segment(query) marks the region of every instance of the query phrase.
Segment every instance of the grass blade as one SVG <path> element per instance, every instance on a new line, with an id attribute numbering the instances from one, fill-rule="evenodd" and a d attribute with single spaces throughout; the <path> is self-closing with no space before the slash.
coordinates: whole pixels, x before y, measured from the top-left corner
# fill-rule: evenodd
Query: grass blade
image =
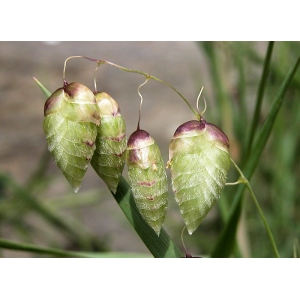
<path id="1" fill-rule="evenodd" d="M 76 226 L 76 228 L 70 224 L 66 219 L 57 214 L 52 210 L 42 203 L 23 188 L 17 185 L 14 180 L 5 174 L 0 173 L 0 181 L 4 187 L 10 188 L 13 192 L 14 197 L 18 198 L 23 200 L 25 205 L 36 212 L 44 218 L 48 223 L 52 225 L 60 231 L 64 233 L 75 245 L 79 245 L 82 247 L 90 247 L 90 245 L 96 245 L 103 251 L 103 247 L 99 244 L 97 239 L 89 234 L 86 229 Z"/>
<path id="2" fill-rule="evenodd" d="M 253 141 L 259 121 L 261 107 L 265 89 L 270 67 L 270 63 L 274 44 L 274 42 L 269 42 L 269 43 L 266 56 L 264 63 L 262 75 L 259 85 L 257 96 L 255 111 L 253 116 L 252 123 L 250 128 L 250 132 L 248 140 L 246 146 L 245 151 L 246 149 L 245 156 L 243 157 L 247 158 L 250 151 L 251 150 Z"/>
<path id="3" fill-rule="evenodd" d="M 51 92 L 47 89 L 34 77 L 33 78 L 35 81 L 39 86 L 43 92 L 46 96 L 48 99 L 51 95 Z"/>
<path id="4" fill-rule="evenodd" d="M 32 252 L 32 253 L 49 255 L 56 257 L 65 258 L 115 258 L 113 257 L 120 258 L 131 258 L 129 257 L 135 258 L 139 257 L 141 258 L 146 257 L 144 258 L 150 257 L 146 255 L 138 253 L 115 252 L 111 252 L 105 253 L 107 252 L 96 253 L 82 252 L 68 251 L 54 248 L 42 247 L 31 244 L 25 243 L 19 243 L 4 239 L 0 238 L 0 248 L 13 250 L 17 251 L 21 251 Z"/>
<path id="5" fill-rule="evenodd" d="M 298 67 L 300 62 L 300 57 L 286 76 L 281 86 L 277 95 L 274 100 L 263 126 L 261 131 L 256 140 L 248 160 L 247 160 L 243 169 L 243 172 L 249 181 L 259 161 L 262 152 L 271 133 L 273 125 L 282 103 L 284 95 L 289 86 Z M 229 257 L 234 249 L 236 232 L 242 206 L 242 196 L 246 186 L 244 185 L 240 185 L 237 190 L 229 213 L 229 217 L 212 253 L 210 257 Z"/>

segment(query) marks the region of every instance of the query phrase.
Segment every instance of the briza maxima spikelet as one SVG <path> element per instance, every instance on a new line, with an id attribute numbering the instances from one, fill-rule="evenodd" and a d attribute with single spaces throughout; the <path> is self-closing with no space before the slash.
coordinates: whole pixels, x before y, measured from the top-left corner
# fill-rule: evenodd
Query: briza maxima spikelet
<path id="1" fill-rule="evenodd" d="M 153 138 L 145 130 L 137 130 L 129 137 L 128 141 L 126 159 L 128 167 L 128 175 L 134 198 L 136 205 L 141 215 L 147 224 L 159 235 L 167 211 L 168 203 L 168 189 L 166 172 L 159 148 Z"/>
<path id="2" fill-rule="evenodd" d="M 79 83 L 71 83 L 69 84 L 65 82 L 64 87 L 57 89 L 47 100 L 44 107 L 44 130 L 49 150 L 53 156 L 57 165 L 71 185 L 76 193 L 79 189 L 83 178 L 87 170 L 90 161 L 96 148 L 95 143 L 97 132 L 97 127 L 100 123 L 100 116 L 93 92 L 85 86 Z"/>
<path id="3" fill-rule="evenodd" d="M 220 196 L 227 180 L 227 176 L 230 166 L 229 145 L 229 141 L 226 135 L 216 126 L 207 122 L 202 117 L 200 121 L 195 120 L 189 121 L 179 126 L 175 132 L 169 148 L 169 160 L 167 165 L 170 169 L 171 173 L 172 188 L 175 194 L 175 199 L 178 204 L 189 234 L 192 234 L 197 228 Z"/>
<path id="4" fill-rule="evenodd" d="M 114 193 L 116 193 L 117 187 L 124 168 L 127 143 L 126 138 L 126 127 L 124 119 L 121 115 L 119 105 L 111 96 L 104 92 L 96 92 L 95 97 L 99 110 L 101 119 L 101 123 L 97 130 L 98 130 L 96 142 L 96 148 L 91 164 L 94 169 L 99 176 L 107 185 L 110 190 Z"/>

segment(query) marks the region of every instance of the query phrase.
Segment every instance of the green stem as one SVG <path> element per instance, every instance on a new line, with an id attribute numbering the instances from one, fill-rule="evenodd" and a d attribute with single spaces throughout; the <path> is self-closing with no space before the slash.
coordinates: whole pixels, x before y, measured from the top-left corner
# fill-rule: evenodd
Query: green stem
<path id="1" fill-rule="evenodd" d="M 248 189 L 255 204 L 262 220 L 266 229 L 268 235 L 273 249 L 274 253 L 277 258 L 280 258 L 274 239 L 271 231 L 265 217 L 261 208 L 254 193 L 248 180 L 247 180 L 242 172 L 233 160 L 231 157 L 231 161 L 238 172 L 239 172 L 240 176 L 239 181 L 238 179 L 237 183 L 244 183 Z"/>

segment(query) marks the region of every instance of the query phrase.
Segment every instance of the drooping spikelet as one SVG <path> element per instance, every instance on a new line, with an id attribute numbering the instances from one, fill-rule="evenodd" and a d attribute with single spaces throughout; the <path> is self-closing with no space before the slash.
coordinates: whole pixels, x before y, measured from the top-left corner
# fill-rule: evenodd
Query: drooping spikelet
<path id="1" fill-rule="evenodd" d="M 64 87 L 57 89 L 47 100 L 44 107 L 44 122 L 43 126 L 49 150 L 54 158 L 57 165 L 71 185 L 76 193 L 79 189 L 83 178 L 87 170 L 89 163 L 92 158 L 95 148 L 95 143 L 97 132 L 97 127 L 100 123 L 100 116 L 93 92 L 85 86 L 79 83 L 65 83 Z"/>
<path id="2" fill-rule="evenodd" d="M 178 127 L 174 134 L 169 147 L 169 160 L 167 165 L 170 169 L 172 178 L 172 188 L 175 194 L 175 199 L 178 204 L 189 234 L 192 234 L 198 227 L 204 218 L 211 209 L 219 197 L 225 185 L 230 165 L 229 146 L 229 141 L 226 135 L 216 126 L 206 122 L 202 117 L 200 121 L 193 120 L 185 123 Z"/>
<path id="3" fill-rule="evenodd" d="M 137 130 L 130 136 L 128 140 L 126 160 L 127 162 L 129 179 L 136 205 L 141 215 L 148 225 L 159 235 L 167 211 L 168 203 L 168 191 L 166 171 L 159 148 L 152 137 L 145 130 Z"/>
<path id="4" fill-rule="evenodd" d="M 119 105 L 111 96 L 104 92 L 99 92 L 94 95 L 100 112 L 101 122 L 100 126 L 98 128 L 96 143 L 96 150 L 92 159 L 91 164 L 94 169 L 107 185 L 110 190 L 114 193 L 116 193 L 117 187 L 124 168 L 125 160 L 125 153 L 127 145 L 126 136 L 126 127 L 125 122 L 120 113 Z"/>

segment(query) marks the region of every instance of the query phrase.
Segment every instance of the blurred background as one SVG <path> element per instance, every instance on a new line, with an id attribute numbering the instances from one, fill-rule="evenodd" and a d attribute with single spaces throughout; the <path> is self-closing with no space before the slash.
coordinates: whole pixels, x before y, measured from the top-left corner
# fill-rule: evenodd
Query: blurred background
<path id="1" fill-rule="evenodd" d="M 68 250 L 130 252 L 150 254 L 127 220 L 116 202 L 104 184 L 91 167 L 87 171 L 80 190 L 76 195 L 48 152 L 43 127 L 44 95 L 33 79 L 34 76 L 51 92 L 61 87 L 64 61 L 70 56 L 79 55 L 110 61 L 124 67 L 148 73 L 171 84 L 195 107 L 200 88 L 204 85 L 204 95 L 207 102 L 206 120 L 219 126 L 228 136 L 231 143 L 230 155 L 239 164 L 243 164 L 242 160 L 245 142 L 251 122 L 268 42 L 7 42 L 1 41 L 0 46 L 0 171 L 2 175 L 0 183 L 0 237 L 14 241 Z M 260 162 L 251 180 L 252 187 L 261 205 L 273 233 L 281 257 L 292 257 L 295 239 L 300 236 L 300 207 L 299 203 L 300 191 L 297 185 L 300 179 L 299 159 L 300 155 L 300 75 L 298 70 L 289 89 Z M 178 125 L 195 118 L 189 108 L 175 92 L 164 84 L 151 80 L 140 89 L 144 99 L 141 117 L 141 127 L 153 136 L 160 148 L 165 162 L 168 160 L 168 145 Z M 96 73 L 97 87 L 111 95 L 119 104 L 127 126 L 127 137 L 136 129 L 140 98 L 137 92 L 138 86 L 145 81 L 143 76 L 125 72 L 108 65 L 102 65 Z M 272 251 L 263 224 L 251 199 L 246 191 L 243 213 L 238 232 L 239 257 L 271 257 Z M 209 255 L 213 248 L 222 229 L 224 212 L 229 206 L 236 187 L 226 187 L 219 202 L 227 205 L 216 205 L 195 233 L 191 236 L 185 235 L 185 243 L 189 251 L 195 255 Z M 300 54 L 300 42 L 275 42 L 268 81 L 259 126 L 263 123 L 265 117 L 283 79 Z M 67 61 L 66 80 L 70 83 L 74 81 L 82 83 L 93 90 L 94 71 L 96 64 L 87 60 L 78 58 Z M 178 208 L 170 191 L 169 208 L 164 227 L 172 239 L 182 248 L 180 237 L 183 224 Z M 24 252 L 0 249 L 0 257 L 34 257 L 39 255 Z M 237 181 L 238 175 L 232 168 L 229 175 L 229 181 Z M 125 165 L 123 176 L 127 178 L 127 169 Z M 200 112 L 204 105 L 200 100 Z"/>

